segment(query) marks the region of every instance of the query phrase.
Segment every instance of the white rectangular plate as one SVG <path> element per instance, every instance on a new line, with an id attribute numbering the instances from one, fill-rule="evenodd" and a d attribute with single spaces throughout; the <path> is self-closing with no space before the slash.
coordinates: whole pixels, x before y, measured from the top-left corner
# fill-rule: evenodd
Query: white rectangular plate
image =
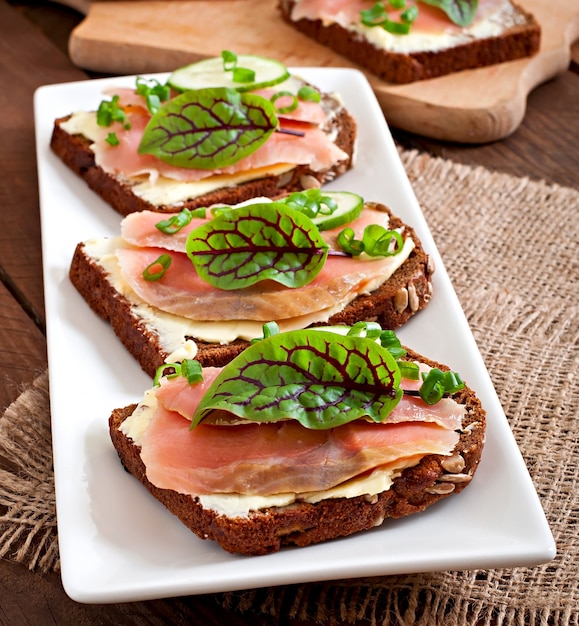
<path id="1" fill-rule="evenodd" d="M 356 191 L 367 199 L 384 202 L 415 229 L 435 261 L 434 296 L 429 306 L 398 333 L 406 345 L 457 370 L 477 393 L 488 413 L 487 440 L 480 468 L 469 488 L 424 512 L 351 537 L 306 548 L 285 549 L 273 555 L 251 558 L 228 555 L 213 542 L 199 540 L 147 493 L 138 481 L 124 471 L 108 436 L 108 417 L 113 409 L 138 401 L 151 382 L 104 322 L 97 318 L 68 281 L 68 268 L 76 244 L 90 238 L 118 235 L 121 218 L 80 180 L 50 151 L 49 144 L 54 119 L 79 109 L 95 110 L 106 86 L 134 86 L 134 77 L 79 82 L 41 87 L 34 96 L 41 213 L 55 477 L 62 578 L 66 592 L 76 601 L 90 603 L 120 602 L 284 584 L 414 572 L 532 565 L 553 559 L 556 550 L 544 513 L 470 330 L 397 153 L 379 105 L 365 77 L 355 70 L 310 68 L 293 70 L 324 90 L 339 92 L 360 126 L 356 167 L 331 185 L 334 189 Z"/>

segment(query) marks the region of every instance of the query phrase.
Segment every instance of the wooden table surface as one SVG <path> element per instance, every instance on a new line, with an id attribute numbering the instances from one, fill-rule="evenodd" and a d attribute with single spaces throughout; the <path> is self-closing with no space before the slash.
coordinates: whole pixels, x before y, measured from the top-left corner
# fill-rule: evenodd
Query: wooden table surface
<path id="1" fill-rule="evenodd" d="M 0 278 L 0 368 L 2 379 L 0 387 L 0 408 L 4 408 L 17 398 L 22 388 L 46 367 L 46 352 L 40 227 L 35 152 L 32 96 L 35 89 L 44 84 L 87 79 L 87 74 L 72 65 L 66 53 L 69 33 L 83 17 L 73 10 L 55 4 L 31 0 L 0 0 Z M 407 147 L 413 147 L 463 163 L 579 188 L 579 47 L 576 43 L 568 71 L 531 93 L 524 123 L 512 136 L 500 142 L 484 146 L 450 145 L 394 131 L 395 139 Z M 212 595 L 117 605 L 81 605 L 70 600 L 64 592 L 58 575 L 41 576 L 9 562 L 0 560 L 0 625 L 19 626 L 23 624 L 139 624 L 146 623 L 255 625 L 281 624 L 299 626 L 299 622 L 286 619 L 272 621 L 269 617 L 227 612 L 219 606 Z"/>

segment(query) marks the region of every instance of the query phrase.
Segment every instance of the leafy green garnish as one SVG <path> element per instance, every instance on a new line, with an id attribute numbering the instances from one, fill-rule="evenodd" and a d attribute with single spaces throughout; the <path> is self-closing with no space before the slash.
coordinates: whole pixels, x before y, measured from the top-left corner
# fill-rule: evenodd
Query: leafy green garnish
<path id="1" fill-rule="evenodd" d="M 212 410 L 223 409 L 243 419 L 260 422 L 269 422 L 284 419 L 295 419 L 308 429 L 329 429 L 366 416 L 376 422 L 383 422 L 402 397 L 399 368 L 390 353 L 373 340 L 360 337 L 342 336 L 322 330 L 276 334 L 253 344 L 223 368 L 202 399 L 192 419 L 192 427 L 197 426 Z"/>
<path id="2" fill-rule="evenodd" d="M 186 92 L 163 105 L 147 124 L 138 151 L 153 155 L 165 162 L 176 167 L 210 169 L 229 166 L 257 150 L 277 128 L 278 122 L 274 105 L 265 98 L 249 93 L 241 93 L 231 88 L 206 88 Z"/>
<path id="3" fill-rule="evenodd" d="M 229 210 L 221 208 L 215 218 L 193 230 L 188 236 L 186 248 L 189 257 L 201 278 L 220 289 L 229 290 L 245 288 L 264 280 L 273 280 L 288 287 L 300 287 L 310 283 L 323 267 L 328 253 L 328 246 L 321 236 L 317 228 L 309 218 L 280 202 L 253 204 Z"/>
<path id="4" fill-rule="evenodd" d="M 478 0 L 419 0 L 425 3 L 439 8 L 445 12 L 451 20 L 456 24 L 464 27 L 469 25 L 475 17 L 478 6 Z"/>

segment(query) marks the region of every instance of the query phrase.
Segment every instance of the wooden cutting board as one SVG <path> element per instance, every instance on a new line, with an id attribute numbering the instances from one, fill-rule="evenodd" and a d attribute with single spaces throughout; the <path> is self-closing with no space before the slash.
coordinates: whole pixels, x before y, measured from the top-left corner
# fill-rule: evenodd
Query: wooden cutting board
<path id="1" fill-rule="evenodd" d="M 359 67 L 294 30 L 279 17 L 276 0 L 212 0 L 91 2 L 87 0 L 63 0 L 86 13 L 86 17 L 72 33 L 69 42 L 69 52 L 74 63 L 82 68 L 108 74 L 133 74 L 168 71 L 204 57 L 219 55 L 225 48 L 240 53 L 255 53 L 279 59 L 291 66 Z M 486 143 L 506 137 L 516 130 L 524 117 L 528 95 L 532 89 L 566 69 L 569 64 L 571 44 L 579 37 L 579 2 L 575 0 L 519 0 L 520 4 L 535 15 L 542 28 L 541 48 L 538 54 L 531 58 L 405 85 L 395 85 L 378 80 L 367 74 L 390 125 L 431 138 L 467 143 Z"/>

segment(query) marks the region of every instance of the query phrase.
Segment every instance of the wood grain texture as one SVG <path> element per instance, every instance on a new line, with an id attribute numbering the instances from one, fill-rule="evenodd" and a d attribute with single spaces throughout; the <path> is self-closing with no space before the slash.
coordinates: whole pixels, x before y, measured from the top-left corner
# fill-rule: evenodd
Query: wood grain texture
<path id="1" fill-rule="evenodd" d="M 72 60 L 81 67 L 100 72 L 128 74 L 171 70 L 206 56 L 219 55 L 223 49 L 232 49 L 239 53 L 265 54 L 279 59 L 291 66 L 357 66 L 298 32 L 280 19 L 275 0 L 192 0 L 177 2 L 101 2 L 90 4 L 87 17 L 70 35 L 70 52 Z M 521 4 L 535 16 L 543 28 L 540 52 L 534 57 L 406 85 L 393 85 L 368 76 L 390 124 L 401 129 L 435 139 L 471 143 L 486 143 L 509 136 L 519 126 L 525 115 L 528 94 L 538 85 L 564 71 L 569 65 L 571 43 L 579 37 L 579 3 L 561 0 L 521 0 Z"/>

